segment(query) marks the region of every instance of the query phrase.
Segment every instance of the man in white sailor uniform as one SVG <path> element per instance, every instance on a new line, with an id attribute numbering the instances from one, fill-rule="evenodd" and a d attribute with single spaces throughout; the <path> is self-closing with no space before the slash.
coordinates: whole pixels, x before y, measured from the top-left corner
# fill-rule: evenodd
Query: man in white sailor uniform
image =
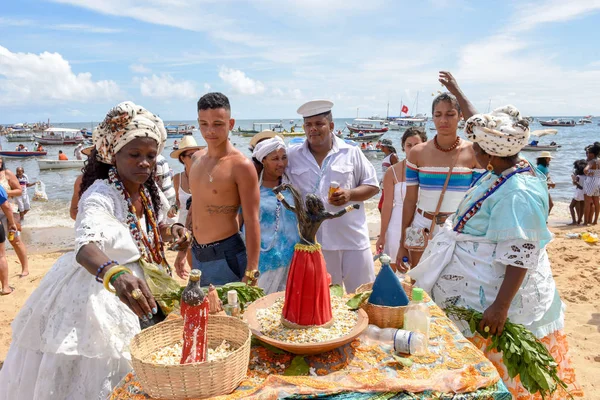
<path id="1" fill-rule="evenodd" d="M 334 213 L 341 210 L 349 204 L 359 204 L 361 208 L 340 218 L 324 221 L 317 234 L 317 239 L 322 247 L 322 252 L 333 284 L 344 284 L 347 292 L 352 293 L 362 284 L 374 281 L 374 268 L 364 202 L 377 194 L 379 190 L 375 168 L 366 158 L 358 147 L 350 145 L 334 135 L 334 124 L 331 111 L 333 102 L 325 100 L 314 100 L 304 104 L 297 111 L 304 119 L 304 129 L 306 133 L 306 141 L 301 145 L 291 147 L 288 151 L 288 167 L 287 174 L 291 184 L 305 195 L 311 193 L 320 196 L 327 210 Z M 339 189 L 329 198 L 329 190 L 332 182 L 339 183 Z"/>

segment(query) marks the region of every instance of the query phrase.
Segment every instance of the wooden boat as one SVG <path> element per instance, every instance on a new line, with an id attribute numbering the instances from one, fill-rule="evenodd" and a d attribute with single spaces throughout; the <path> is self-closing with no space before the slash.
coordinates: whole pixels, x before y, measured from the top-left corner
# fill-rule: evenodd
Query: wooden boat
<path id="1" fill-rule="evenodd" d="M 383 153 L 383 151 L 379 149 L 362 149 L 361 147 L 361 151 L 365 154 L 372 154 Z"/>
<path id="2" fill-rule="evenodd" d="M 167 137 L 170 138 L 183 138 L 184 135 L 192 135 L 194 127 L 190 125 L 184 124 L 180 124 L 178 125 L 169 125 L 165 126 L 165 128 L 167 132 Z"/>
<path id="3" fill-rule="evenodd" d="M 13 129 L 10 133 L 5 136 L 6 140 L 9 142 L 28 142 L 33 141 L 34 136 L 33 135 L 32 131 L 28 129 Z"/>
<path id="4" fill-rule="evenodd" d="M 386 121 L 382 120 L 362 119 L 355 119 L 351 125 L 346 122 L 346 126 L 349 131 L 355 133 L 359 133 L 361 132 L 366 134 L 377 133 L 381 133 L 382 135 L 390 129 L 385 125 Z"/>
<path id="5" fill-rule="evenodd" d="M 237 130 L 231 131 L 235 134 L 244 137 L 251 137 L 260 132 L 264 130 L 270 130 L 278 132 L 282 132 L 283 128 L 282 123 L 260 122 L 255 122 L 252 129 L 243 129 L 239 126 Z"/>
<path id="6" fill-rule="evenodd" d="M 344 138 L 349 140 L 362 142 L 367 141 L 376 141 L 380 138 L 385 134 L 385 132 L 383 133 L 367 133 L 361 135 L 363 136 L 355 135 L 349 135 Z"/>
<path id="7" fill-rule="evenodd" d="M 47 128 L 41 136 L 34 136 L 35 140 L 39 143 L 43 145 L 75 145 L 83 142 L 84 138 L 81 134 L 81 129 L 59 128 Z"/>
<path id="8" fill-rule="evenodd" d="M 39 170 L 62 169 L 84 168 L 84 160 L 57 160 L 41 159 L 37 159 Z"/>
<path id="9" fill-rule="evenodd" d="M 576 124 L 574 120 L 559 119 L 554 119 L 552 120 L 546 120 L 548 121 L 539 120 L 540 124 L 543 126 L 551 126 L 568 127 L 572 127 L 576 126 Z"/>
<path id="10" fill-rule="evenodd" d="M 290 131 L 288 131 L 284 129 L 281 133 L 284 137 L 298 137 L 305 136 L 305 131 L 302 130 L 298 131 L 294 130 Z"/>
<path id="11" fill-rule="evenodd" d="M 48 152 L 44 151 L 26 151 L 28 152 L 22 151 L 0 151 L 0 156 L 10 158 L 24 158 L 31 157 L 46 156 Z"/>
<path id="12" fill-rule="evenodd" d="M 562 146 L 558 145 L 537 145 L 533 146 L 531 145 L 527 145 L 521 150 L 524 151 L 556 151 Z"/>

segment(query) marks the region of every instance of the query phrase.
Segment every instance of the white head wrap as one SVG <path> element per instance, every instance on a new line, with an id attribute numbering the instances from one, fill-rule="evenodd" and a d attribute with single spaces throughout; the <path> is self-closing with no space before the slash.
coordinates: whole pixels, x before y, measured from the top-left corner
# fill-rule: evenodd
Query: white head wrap
<path id="1" fill-rule="evenodd" d="M 154 139 L 158 145 L 158 155 L 163 151 L 167 135 L 163 122 L 160 117 L 151 113 L 144 108 L 130 101 L 126 101 L 119 104 L 108 112 L 103 122 L 95 128 L 92 139 L 97 151 L 97 159 L 104 163 L 114 165 L 114 157 L 117 152 L 127 144 L 136 138 L 141 137 L 148 137 Z"/>
<path id="2" fill-rule="evenodd" d="M 280 149 L 285 149 L 286 146 L 283 140 L 280 136 L 275 136 L 275 137 L 262 141 L 255 146 L 252 156 L 262 163 L 263 159 L 269 154 Z"/>
<path id="3" fill-rule="evenodd" d="M 512 156 L 518 154 L 523 147 L 527 145 L 530 133 L 527 122 L 522 119 L 519 111 L 512 104 L 495 109 L 491 114 L 477 114 L 468 119 L 466 123 L 465 130 L 468 139 L 478 144 L 487 154 L 495 156 L 504 157 Z"/>

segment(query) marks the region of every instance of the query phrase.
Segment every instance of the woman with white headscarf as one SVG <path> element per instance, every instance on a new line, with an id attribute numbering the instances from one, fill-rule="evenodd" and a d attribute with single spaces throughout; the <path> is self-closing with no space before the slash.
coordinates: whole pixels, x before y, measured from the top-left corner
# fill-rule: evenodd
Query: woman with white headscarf
<path id="1" fill-rule="evenodd" d="M 143 328 L 160 321 L 171 309 L 172 305 L 155 299 L 167 290 L 180 287 L 169 277 L 170 269 L 164 256 L 163 241 L 174 238 L 184 247 L 189 241 L 189 235 L 181 225 L 169 225 L 163 218 L 168 210 L 168 203 L 154 182 L 154 169 L 157 156 L 164 147 L 166 132 L 159 117 L 130 102 L 124 102 L 111 110 L 93 134 L 94 148 L 84 169 L 80 190 L 81 194 L 75 227 L 75 250 L 59 258 L 29 298 L 12 324 L 12 343 L 0 374 L 0 399 L 104 399 L 131 368 L 128 346 L 132 338 Z"/>
<path id="2" fill-rule="evenodd" d="M 254 161 L 260 163 L 262 167 L 259 177 L 260 191 L 260 214 L 261 250 L 258 269 L 260 273 L 257 284 L 267 294 L 285 290 L 288 272 L 294 250 L 294 246 L 299 240 L 296 215 L 282 206 L 272 189 L 281 184 L 288 163 L 286 147 L 282 138 L 278 136 L 258 142 L 252 155 Z M 289 193 L 289 202 L 293 201 Z"/>
<path id="3" fill-rule="evenodd" d="M 566 337 L 562 330 L 564 326 L 564 305 L 559 296 L 552 274 L 546 248 L 552 237 L 546 223 L 548 212 L 548 191 L 545 177 L 526 161 L 519 158 L 519 152 L 528 142 L 529 130 L 527 121 L 521 119 L 519 111 L 512 106 L 504 106 L 489 114 L 475 114 L 466 123 L 465 133 L 474 143 L 473 147 L 479 164 L 485 166 L 487 170 L 469 189 L 457 210 L 437 236 L 430 242 L 417 267 L 409 273 L 417 285 L 431 294 L 433 300 L 442 308 L 452 305 L 468 307 L 484 313 L 479 329 L 492 335 L 500 335 L 508 318 L 514 323 L 522 324 L 544 343 L 558 364 L 559 375 L 568 385 L 574 395 L 578 393 L 574 372 L 570 364 Z M 463 334 L 479 347 L 494 364 L 514 398 L 525 399 L 536 398 L 525 390 L 519 379 L 511 379 L 502 360 L 502 353 L 487 348 L 491 340 L 471 332 L 467 324 L 460 322 Z M 565 398 L 565 393 L 560 388 L 552 398 Z"/>

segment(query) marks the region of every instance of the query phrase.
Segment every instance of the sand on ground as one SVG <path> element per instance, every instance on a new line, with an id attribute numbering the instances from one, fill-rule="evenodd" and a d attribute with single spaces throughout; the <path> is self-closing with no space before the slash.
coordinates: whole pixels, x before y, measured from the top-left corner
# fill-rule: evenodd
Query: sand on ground
<path id="1" fill-rule="evenodd" d="M 588 231 L 600 235 L 600 227 L 582 227 L 552 226 L 552 230 L 556 237 L 549 246 L 548 251 L 552 264 L 553 273 L 563 301 L 567 304 L 565 330 L 569 339 L 571 355 L 579 383 L 584 387 L 586 399 L 600 399 L 600 322 L 600 243 L 591 246 L 580 239 L 566 239 L 565 234 L 569 232 L 579 233 Z M 30 276 L 19 279 L 20 266 L 15 255 L 9 252 L 8 260 L 10 273 L 10 284 L 16 288 L 14 294 L 0 297 L 0 365 L 5 358 L 11 342 L 11 331 L 10 324 L 26 300 L 55 261 L 67 251 L 63 248 L 59 251 L 48 250 L 48 247 L 41 246 L 29 256 Z M 172 264 L 175 254 L 169 251 L 168 257 Z"/>

